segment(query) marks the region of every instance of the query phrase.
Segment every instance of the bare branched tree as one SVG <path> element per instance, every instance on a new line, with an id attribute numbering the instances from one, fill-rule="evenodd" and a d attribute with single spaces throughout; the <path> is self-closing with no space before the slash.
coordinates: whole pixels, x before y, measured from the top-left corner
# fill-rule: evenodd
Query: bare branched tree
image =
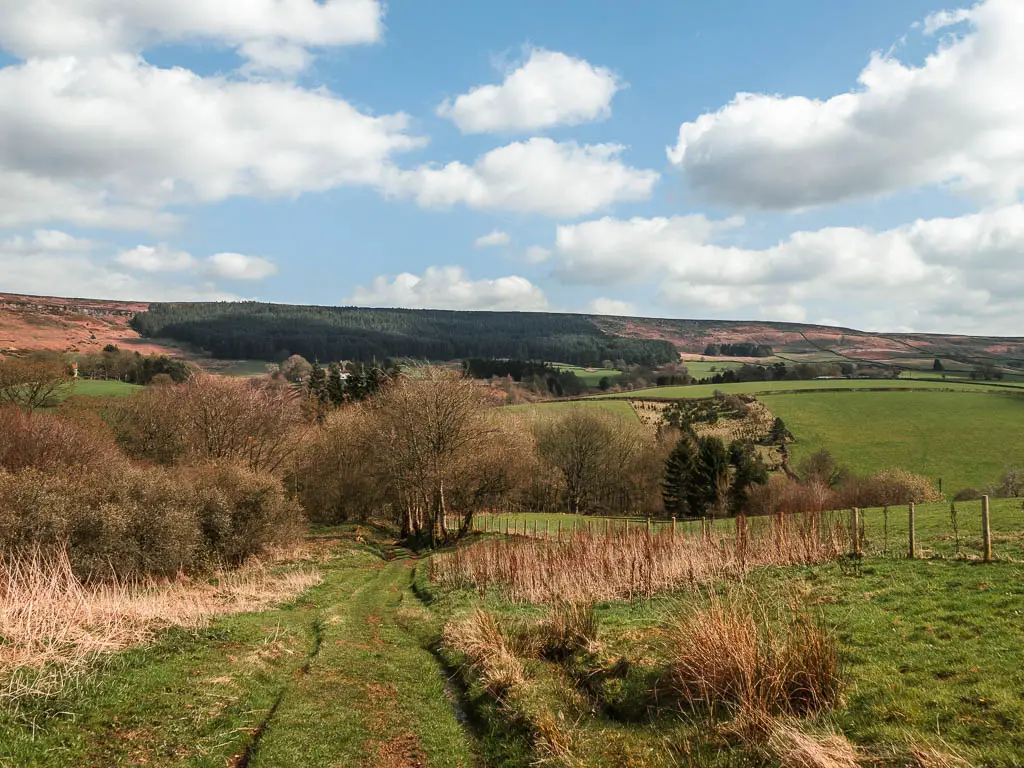
<path id="1" fill-rule="evenodd" d="M 55 405 L 69 393 L 72 385 L 72 380 L 66 365 L 59 361 L 27 358 L 0 358 L 0 405 L 14 405 L 31 412 L 39 408 Z"/>

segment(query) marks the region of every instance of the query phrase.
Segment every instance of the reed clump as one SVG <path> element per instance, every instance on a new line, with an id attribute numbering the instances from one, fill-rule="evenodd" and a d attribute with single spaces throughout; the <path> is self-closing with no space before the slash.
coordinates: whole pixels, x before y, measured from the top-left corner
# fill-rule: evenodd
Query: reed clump
<path id="1" fill-rule="evenodd" d="M 516 538 L 487 540 L 431 559 L 431 579 L 447 588 L 468 588 L 482 592 L 494 588 L 511 601 L 537 603 L 567 602 L 581 604 L 604 600 L 647 599 L 658 592 L 701 587 L 723 579 L 740 579 L 752 568 L 816 563 L 834 560 L 848 551 L 848 529 L 826 512 L 776 516 L 758 519 L 756 526 L 740 520 L 730 532 L 682 533 L 661 532 L 653 534 L 637 529 L 594 534 L 584 531 L 559 540 Z"/>

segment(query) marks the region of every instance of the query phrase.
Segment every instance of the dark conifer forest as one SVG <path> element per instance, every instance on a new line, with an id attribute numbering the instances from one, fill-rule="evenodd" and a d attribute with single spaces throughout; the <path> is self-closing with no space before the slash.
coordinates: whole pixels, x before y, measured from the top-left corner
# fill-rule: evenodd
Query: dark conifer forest
<path id="1" fill-rule="evenodd" d="M 619 337 L 603 332 L 588 316 L 571 314 L 351 308 L 282 305 L 253 302 L 217 303 L 168 303 L 151 305 L 149 311 L 136 315 L 131 324 L 144 337 L 171 339 L 196 346 L 219 358 L 277 361 L 296 353 L 309 359 L 366 361 L 399 358 L 446 360 L 469 358 L 510 358 L 553 361 L 595 367 L 607 359 L 652 366 L 678 359 L 675 347 L 668 341 Z"/>

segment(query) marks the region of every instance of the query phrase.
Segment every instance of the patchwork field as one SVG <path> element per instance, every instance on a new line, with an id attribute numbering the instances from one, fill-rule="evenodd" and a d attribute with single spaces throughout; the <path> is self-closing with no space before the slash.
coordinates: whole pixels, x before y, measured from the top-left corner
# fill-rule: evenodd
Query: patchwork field
<path id="1" fill-rule="evenodd" d="M 760 400 L 784 421 L 797 440 L 790 448 L 795 464 L 820 448 L 827 448 L 839 462 L 862 474 L 896 466 L 942 481 L 943 490 L 951 495 L 966 487 L 979 488 L 996 481 L 1009 463 L 1024 463 L 1024 432 L 1008 426 L 1024 423 L 1024 396 L 978 392 L 942 392 L 892 391 L 888 392 L 843 392 L 764 395 Z"/>

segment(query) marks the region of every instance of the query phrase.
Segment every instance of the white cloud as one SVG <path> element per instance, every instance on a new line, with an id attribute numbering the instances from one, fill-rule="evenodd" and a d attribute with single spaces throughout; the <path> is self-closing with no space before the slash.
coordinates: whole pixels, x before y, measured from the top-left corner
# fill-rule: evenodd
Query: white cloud
<path id="1" fill-rule="evenodd" d="M 505 246 L 511 243 L 511 238 L 508 233 L 500 230 L 495 230 L 490 233 L 476 239 L 475 243 L 475 247 L 480 248 L 488 247 Z"/>
<path id="2" fill-rule="evenodd" d="M 657 286 L 660 303 L 690 317 L 710 313 L 726 317 L 804 321 L 809 315 L 837 317 L 842 325 L 872 329 L 912 328 L 919 331 L 1020 334 L 1018 319 L 1024 310 L 1024 205 L 1018 204 L 957 218 L 923 220 L 881 233 L 860 228 L 836 227 L 795 233 L 771 248 L 744 249 L 713 244 L 718 224 L 698 220 L 687 224 L 657 219 L 603 220 L 559 228 L 556 246 L 557 267 L 564 281 L 588 285 L 611 285 L 631 277 Z"/>
<path id="3" fill-rule="evenodd" d="M 130 270 L 152 273 L 169 272 L 190 272 L 213 279 L 244 280 L 261 280 L 276 274 L 277 268 L 275 264 L 266 258 L 228 252 L 218 253 L 200 261 L 187 252 L 173 249 L 163 242 L 155 246 L 140 245 L 132 249 L 120 251 L 116 258 L 116 264 Z"/>
<path id="4" fill-rule="evenodd" d="M 128 226 L 166 222 L 165 205 L 217 202 L 232 196 L 287 196 L 349 184 L 377 186 L 393 153 L 420 146 L 422 141 L 408 135 L 405 115 L 369 116 L 323 89 L 308 90 L 280 82 L 241 82 L 218 78 L 203 78 L 185 69 L 158 69 L 131 55 L 82 60 L 70 58 L 38 60 L 0 70 L 0 190 L 0 200 L 14 200 L 13 211 L 0 208 L 0 224 L 12 226 L 55 219 L 98 225 L 117 222 L 123 212 Z"/>
<path id="5" fill-rule="evenodd" d="M 454 266 L 443 267 L 428 267 L 421 277 L 408 273 L 377 277 L 370 286 L 357 286 L 352 295 L 341 302 L 347 305 L 379 307 L 539 311 L 548 309 L 548 302 L 542 290 L 525 278 L 513 276 L 473 281 L 462 267 Z"/>
<path id="6" fill-rule="evenodd" d="M 166 244 L 162 243 L 155 246 L 140 245 L 128 250 L 123 250 L 118 253 L 116 260 L 119 265 L 131 270 L 147 272 L 177 272 L 191 269 L 196 262 L 189 253 L 172 249 Z"/>
<path id="7" fill-rule="evenodd" d="M 932 14 L 926 18 L 922 26 L 925 35 L 932 35 L 941 30 L 964 22 L 969 20 L 971 14 L 969 10 L 965 9 L 958 9 L 953 11 L 947 10 L 940 11 Z"/>
<path id="8" fill-rule="evenodd" d="M 624 164 L 619 157 L 625 147 L 611 144 L 580 145 L 575 142 L 556 142 L 547 138 L 533 138 L 527 141 L 513 143 L 486 153 L 471 166 L 456 161 L 441 167 L 426 166 L 410 171 L 392 171 L 385 184 L 385 189 L 395 195 L 412 197 L 421 205 L 427 207 L 448 207 L 460 203 L 481 210 L 506 210 L 569 217 L 588 214 L 609 207 L 614 203 L 647 200 L 660 175 L 655 171 L 635 169 Z"/>
<path id="9" fill-rule="evenodd" d="M 707 243 L 719 233 L 740 226 L 744 220 L 735 218 L 724 221 L 713 221 L 702 215 L 692 215 L 667 218 L 634 218 L 626 221 L 610 217 L 568 226 L 559 226 L 556 235 L 559 273 L 569 282 L 583 281 L 589 284 L 608 285 L 626 281 L 638 282 L 650 278 L 653 273 L 686 257 L 686 253 Z M 717 266 L 709 262 L 705 267 L 711 271 Z"/>
<path id="10" fill-rule="evenodd" d="M 449 118 L 466 134 L 508 131 L 528 131 L 559 125 L 576 125 L 606 118 L 611 114 L 611 98 L 624 86 L 608 68 L 593 66 L 584 60 L 568 56 L 562 53 L 532 48 L 526 61 L 508 74 L 501 85 L 486 85 L 475 88 L 452 101 L 447 99 L 436 111 L 440 116 Z"/>
<path id="11" fill-rule="evenodd" d="M 20 235 L 15 235 L 0 245 L 0 249 L 8 253 L 23 253 L 56 252 L 83 253 L 93 250 L 97 245 L 93 241 L 85 238 L 79 238 L 58 230 L 35 230 L 30 238 Z"/>
<path id="12" fill-rule="evenodd" d="M 538 245 L 534 245 L 527 248 L 524 254 L 524 257 L 527 262 L 536 264 L 545 262 L 550 258 L 552 251 L 549 249 Z"/>
<path id="13" fill-rule="evenodd" d="M 281 47 L 327 47 L 376 42 L 383 33 L 383 9 L 377 0 L 182 0 L 0 0 L 0 47 L 24 59 L 64 55 L 89 56 L 123 52 L 139 52 L 149 45 L 167 42 L 213 42 L 241 48 L 241 53 L 264 63 L 281 63 Z"/>
<path id="14" fill-rule="evenodd" d="M 207 272 L 216 277 L 235 280 L 261 280 L 276 274 L 277 268 L 275 264 L 266 258 L 250 256 L 237 253 L 218 253 L 208 258 L 205 262 L 204 266 Z"/>
<path id="15" fill-rule="evenodd" d="M 593 300 L 588 304 L 587 313 L 596 315 L 638 317 L 639 313 L 635 305 L 629 302 L 602 297 Z"/>
<path id="16" fill-rule="evenodd" d="M 59 231 L 45 230 L 34 233 L 31 237 L 15 236 L 0 243 L 0 263 L 3 267 L 3 290 L 18 293 L 147 301 L 225 300 L 239 298 L 206 280 L 179 282 L 169 279 L 167 274 L 158 275 L 144 271 L 141 277 L 126 270 L 116 260 L 108 261 L 96 252 L 97 244 Z"/>
<path id="17" fill-rule="evenodd" d="M 859 77 L 859 89 L 823 100 L 741 92 L 730 105 L 681 125 L 677 144 L 668 150 L 669 159 L 684 172 L 688 185 L 705 199 L 726 204 L 772 209 L 800 208 L 928 185 L 947 184 L 962 192 L 1002 204 L 1016 201 L 1024 187 L 1024 89 L 1020 85 L 1024 64 L 1024 4 L 1018 0 L 985 0 L 969 9 L 931 16 L 925 26 L 930 33 L 960 22 L 970 22 L 966 33 L 945 39 L 921 66 L 916 67 L 876 54 Z"/>

